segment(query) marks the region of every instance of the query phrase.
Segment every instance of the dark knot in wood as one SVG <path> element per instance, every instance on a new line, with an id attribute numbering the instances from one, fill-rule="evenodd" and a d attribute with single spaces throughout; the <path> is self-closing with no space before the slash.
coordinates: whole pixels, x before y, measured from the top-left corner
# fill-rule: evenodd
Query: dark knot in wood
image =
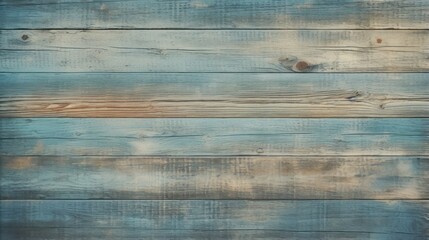
<path id="1" fill-rule="evenodd" d="M 307 62 L 303 61 L 298 61 L 300 62 L 296 63 L 295 68 L 299 71 L 303 71 L 307 69 L 310 65 Z"/>

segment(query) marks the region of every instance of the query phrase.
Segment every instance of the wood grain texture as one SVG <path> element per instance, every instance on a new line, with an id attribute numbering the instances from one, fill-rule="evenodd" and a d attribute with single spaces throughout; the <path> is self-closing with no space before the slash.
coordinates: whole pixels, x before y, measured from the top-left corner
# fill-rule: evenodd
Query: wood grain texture
<path id="1" fill-rule="evenodd" d="M 284 30 L 244 30 L 240 31 L 222 30 L 130 30 L 126 31 L 122 30 L 109 31 L 105 30 L 51 30 L 2 30 L 0 34 L 0 68 L 4 72 L 205 72 L 427 72 L 429 68 L 429 30 L 404 30 L 400 31 L 378 30 L 371 31 L 359 30 L 332 30 L 326 31 Z"/>
<path id="2" fill-rule="evenodd" d="M 213 73 L 209 74 L 198 73 L 190 74 L 157 73 L 131 74 L 111 73 L 107 74 L 81 73 L 30 73 L 26 74 L 10 73 L 0 73 L 0 113 L 0 117 L 184 117 L 355 117 L 429 117 L 429 82 L 425 73 L 401 74 L 276 74 Z"/>
<path id="3" fill-rule="evenodd" d="M 0 163 L 0 199 L 172 199 L 259 199 L 263 200 L 278 199 L 429 199 L 429 158 L 425 157 L 223 157 L 63 157 L 24 157 L 20 156 L 10 157 L 2 156 Z"/>
<path id="4" fill-rule="evenodd" d="M 239 240 L 260 239 L 289 239 L 296 240 L 300 239 L 337 240 L 348 240 L 353 239 L 360 240 L 364 239 L 375 240 L 427 240 L 427 236 L 423 235 L 395 232 L 385 233 L 371 232 L 367 232 L 317 231 L 302 231 L 302 232 L 283 230 L 143 230 L 134 228 L 130 229 L 112 228 L 107 229 L 103 228 L 4 228 L 0 234 L 1 239 L 28 240 L 56 240 L 60 239 L 65 240 L 86 239 L 90 240 L 109 239 L 166 239 L 170 240 L 181 239 L 206 239 L 210 240 L 229 239 Z"/>
<path id="5" fill-rule="evenodd" d="M 300 118 L 282 119 L 258 119 L 250 118 L 218 119 L 202 118 L 164 119 L 137 119 L 125 118 L 106 119 L 34 118 L 30 119 L 16 118 L 1 118 L 0 123 L 0 154 L 5 155 L 182 155 L 186 156 L 193 155 L 322 155 L 427 155 L 429 151 L 429 118 L 405 118 L 331 119 L 304 119 Z"/>
<path id="6" fill-rule="evenodd" d="M 21 1 L 3 0 L 0 4 L 0 29 L 27 28 L 88 28 L 92 29 L 107 28 L 121 29 L 126 28 L 231 28 L 237 29 L 244 28 L 311 29 L 327 29 L 344 28 L 361 29 L 392 28 L 396 29 L 419 28 L 424 29 L 428 27 L 427 23 L 429 4 L 426 0 L 403 1 L 399 0 L 380 1 L 360 0 L 345 0 L 341 1 L 331 0 L 318 1 L 310 0 L 242 0 L 238 1 L 222 0 L 168 0 L 158 1 L 154 0 L 134 1 L 77 1 L 71 0 L 51 1 L 19 0 Z"/>
<path id="7" fill-rule="evenodd" d="M 305 233 L 350 232 L 354 234 L 384 234 L 401 235 L 406 239 L 428 237 L 429 218 L 428 220 L 429 205 L 428 201 L 356 201 L 350 200 L 334 201 L 319 200 L 297 201 L 227 201 L 129 201 L 84 201 L 8 201 L 2 200 L 0 212 L 1 216 L 0 223 L 2 228 L 9 229 L 8 234 L 16 234 L 20 236 L 30 234 L 23 229 L 28 228 L 38 228 L 42 232 L 47 229 L 57 229 L 61 235 L 61 229 L 67 228 L 76 230 L 89 229 L 96 233 L 102 231 L 107 235 L 111 229 L 115 235 L 120 231 L 135 232 L 166 230 L 218 231 L 223 230 L 260 230 Z"/>
<path id="8" fill-rule="evenodd" d="M 429 240 L 429 228 L 429 0 L 373 0 L 123 0 L 0 0 L 0 240 L 95 239 L 338 239 Z"/>

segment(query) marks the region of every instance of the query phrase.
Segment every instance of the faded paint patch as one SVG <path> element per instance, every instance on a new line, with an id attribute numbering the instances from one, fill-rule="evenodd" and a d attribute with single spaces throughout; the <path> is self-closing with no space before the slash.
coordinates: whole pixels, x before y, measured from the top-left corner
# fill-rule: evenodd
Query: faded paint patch
<path id="1" fill-rule="evenodd" d="M 201 1 L 192 1 L 190 4 L 191 7 L 194 8 L 206 8 L 210 6 L 206 3 Z"/>
<path id="2" fill-rule="evenodd" d="M 106 4 L 104 3 L 100 6 L 100 10 L 104 12 L 105 12 L 109 10 Z"/>
<path id="3" fill-rule="evenodd" d="M 152 154 L 156 153 L 158 149 L 157 144 L 149 140 L 143 140 L 141 141 L 136 141 L 130 142 L 130 144 L 132 148 L 132 153 L 135 155 L 139 155 Z"/>
<path id="4" fill-rule="evenodd" d="M 31 157 L 19 157 L 10 161 L 6 164 L 5 165 L 6 168 L 19 170 L 24 169 L 31 168 L 33 165 L 33 158 Z"/>
<path id="5" fill-rule="evenodd" d="M 399 161 L 397 164 L 397 169 L 398 175 L 403 176 L 415 176 L 416 172 L 411 162 L 409 162 Z"/>
<path id="6" fill-rule="evenodd" d="M 34 155 L 43 154 L 45 148 L 43 143 L 42 140 L 38 140 L 30 153 Z"/>

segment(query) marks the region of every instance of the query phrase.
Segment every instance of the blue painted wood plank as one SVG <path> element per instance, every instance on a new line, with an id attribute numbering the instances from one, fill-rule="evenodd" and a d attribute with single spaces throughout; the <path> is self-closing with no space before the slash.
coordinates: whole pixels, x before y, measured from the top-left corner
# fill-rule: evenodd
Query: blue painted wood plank
<path id="1" fill-rule="evenodd" d="M 263 200 L 278 199 L 429 199 L 429 158 L 425 157 L 305 157 L 301 156 L 287 157 L 270 157 L 264 156 L 248 157 L 104 157 L 84 156 L 80 157 L 48 156 L 1 156 L 0 161 L 0 199 L 155 199 L 259 199 Z"/>
<path id="2" fill-rule="evenodd" d="M 241 31 L 219 30 L 114 30 L 58 30 L 54 31 L 14 30 L 2 30 L 0 34 L 0 68 L 4 72 L 429 72 L 428 47 L 429 35 L 427 30 L 408 30 L 398 31 L 376 30 L 372 31 L 358 30 L 328 30 L 321 31 L 289 30 L 245 30 Z"/>
<path id="3" fill-rule="evenodd" d="M 361 0 L 326 0 L 322 1 L 308 0 L 242 0 L 238 1 L 222 0 L 167 0 L 159 1 L 155 0 L 133 1 L 78 1 L 72 0 L 50 1 L 40 1 L 31 0 L 9 1 L 0 1 L 0 28 L 4 29 L 25 28 L 88 28 L 92 29 L 109 28 L 121 29 L 126 28 L 190 28 L 194 29 L 215 28 L 231 28 L 235 29 L 246 28 L 304 29 L 366 29 L 389 28 L 400 29 L 415 28 L 427 29 L 427 24 L 429 4 L 426 0 L 403 1 L 399 0 L 379 1 Z"/>
<path id="4" fill-rule="evenodd" d="M 98 239 L 167 239 L 171 240 L 180 239 L 194 239 L 198 240 L 203 239 L 211 240 L 226 239 L 239 239 L 243 240 L 254 239 L 295 239 L 315 239 L 330 240 L 334 239 L 349 240 L 360 240 L 364 239 L 373 240 L 427 240 L 427 236 L 422 235 L 397 232 L 386 233 L 370 232 L 339 232 L 309 231 L 302 232 L 283 230 L 149 230 L 131 229 L 111 228 L 107 229 L 103 228 L 12 228 L 4 228 L 0 233 L 0 237 L 5 239 L 24 240 L 56 240 L 60 239 L 64 240 L 87 239 L 95 240 Z"/>
<path id="5" fill-rule="evenodd" d="M 428 75 L 424 73 L 400 74 L 303 74 L 295 73 L 289 74 L 273 73 L 269 74 L 229 73 L 196 73 L 192 74 L 158 73 L 100 73 L 64 73 L 60 74 L 50 73 L 0 73 L 0 117 L 7 117 L 216 117 L 387 117 L 429 117 L 429 86 Z"/>
<path id="6" fill-rule="evenodd" d="M 15 118 L 1 118 L 0 153 L 4 155 L 185 155 L 309 155 L 429 155 L 429 118 L 407 118 L 317 119 L 306 118 L 282 119 L 256 119 L 252 118 L 216 119 L 201 118 L 147 119 L 136 119 L 126 118 L 105 119 L 35 118 L 31 119 Z"/>
<path id="7" fill-rule="evenodd" d="M 339 232 L 365 234 L 371 233 L 392 235 L 401 234 L 406 239 L 411 239 L 428 237 L 429 221 L 428 217 L 429 207 L 429 201 L 355 201 L 351 200 L 335 201 L 319 200 L 297 201 L 213 201 L 95 201 L 45 201 L 1 201 L 0 222 L 2 229 L 11 229 L 6 234 L 15 234 L 19 236 L 26 236 L 25 228 L 37 228 L 42 232 L 49 229 L 89 229 L 95 232 L 101 231 L 108 232 L 113 229 L 116 234 L 120 231 L 137 232 L 160 230 L 190 230 L 194 231 L 245 230 L 272 230 L 300 232 Z M 61 236 L 62 231 L 58 230 L 57 236 Z M 19 234 L 15 232 L 21 230 Z"/>

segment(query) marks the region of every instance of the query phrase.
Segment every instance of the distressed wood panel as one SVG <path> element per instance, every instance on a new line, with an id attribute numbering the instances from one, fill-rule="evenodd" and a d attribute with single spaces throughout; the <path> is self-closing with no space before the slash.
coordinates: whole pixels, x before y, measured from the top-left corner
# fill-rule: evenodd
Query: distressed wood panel
<path id="1" fill-rule="evenodd" d="M 352 30 L 308 31 L 302 30 L 245 30 L 241 31 L 219 30 L 186 31 L 168 30 L 149 31 L 145 30 L 90 31 L 68 30 L 37 31 L 33 30 L 2 30 L 0 34 L 0 67 L 3 72 L 168 72 L 341 72 L 427 72 L 429 68 L 429 30 L 407 30 L 399 31 L 377 30 L 372 31 Z"/>
<path id="2" fill-rule="evenodd" d="M 105 119 L 35 118 L 31 119 L 15 118 L 1 118 L 0 154 L 7 155 L 185 155 L 318 155 L 427 155 L 429 148 L 429 118 L 405 118 L 321 119 L 295 118 L 285 119 L 258 119 L 250 118 L 218 119 L 209 118 L 159 119 Z"/>
<path id="3" fill-rule="evenodd" d="M 0 117 L 429 117 L 429 84 L 428 77 L 425 73 L 409 74 L 257 74 L 218 73 L 204 74 L 200 73 L 190 74 L 149 73 L 143 74 L 118 74 L 64 73 L 60 74 L 44 73 L 19 74 L 14 73 L 0 73 L 0 110 Z"/>
<path id="4" fill-rule="evenodd" d="M 103 228 L 4 228 L 0 233 L 0 237 L 5 239 L 24 240 L 56 240 L 60 239 L 64 240 L 87 239 L 95 240 L 102 239 L 196 239 L 206 239 L 210 240 L 227 239 L 241 240 L 258 239 L 315 239 L 328 240 L 337 239 L 345 240 L 356 239 L 360 240 L 364 239 L 377 240 L 427 240 L 427 236 L 423 235 L 397 232 L 382 233 L 372 232 L 344 232 L 306 231 L 301 232 L 282 230 L 148 230 L 112 228 L 107 229 Z"/>
<path id="5" fill-rule="evenodd" d="M 408 1 L 346 0 L 342 1 L 282 0 L 166 0 L 128 1 L 106 0 L 89 1 L 73 0 L 0 0 L 0 239 L 124 239 L 129 238 L 176 239 L 267 239 L 429 239 L 429 163 L 429 82 L 424 72 L 429 72 L 429 2 L 424 0 Z M 297 74 L 312 72 L 333 74 Z"/>
<path id="6" fill-rule="evenodd" d="M 231 230 L 256 230 L 305 232 L 335 232 L 349 232 L 360 234 L 374 233 L 379 234 L 403 234 L 404 238 L 420 237 L 428 237 L 429 221 L 427 217 L 429 210 L 429 201 L 354 201 L 350 200 L 336 201 L 317 200 L 299 201 L 200 201 L 95 201 L 1 201 L 1 228 L 9 229 L 9 234 L 14 234 L 13 229 L 22 231 L 16 235 L 26 235 L 25 228 L 38 228 L 42 232 L 48 228 L 53 229 L 69 228 L 78 231 L 82 229 L 90 229 L 95 232 L 102 231 L 108 233 L 112 228 L 114 235 L 117 231 L 138 232 L 160 230 L 204 230 L 208 231 Z"/>
<path id="7" fill-rule="evenodd" d="M 238 29 L 243 28 L 310 29 L 329 29 L 342 28 L 363 29 L 386 28 L 402 29 L 413 28 L 427 28 L 429 5 L 428 1 L 424 0 L 403 1 L 397 0 L 381 1 L 359 0 L 345 0 L 341 1 L 333 0 L 316 1 L 312 0 L 242 0 L 238 1 L 220 0 L 168 0 L 158 1 L 154 0 L 134 1 L 76 1 L 72 0 L 50 1 L 19 0 L 21 1 L 5 0 L 0 2 L 0 28 L 4 29 L 23 28 L 115 28 L 119 29 L 128 28 L 230 28 Z"/>
<path id="8" fill-rule="evenodd" d="M 2 156 L 0 163 L 0 199 L 177 199 L 324 199 L 414 199 L 429 198 L 429 158 L 423 157 L 251 157 L 91 157 L 42 157 Z"/>

